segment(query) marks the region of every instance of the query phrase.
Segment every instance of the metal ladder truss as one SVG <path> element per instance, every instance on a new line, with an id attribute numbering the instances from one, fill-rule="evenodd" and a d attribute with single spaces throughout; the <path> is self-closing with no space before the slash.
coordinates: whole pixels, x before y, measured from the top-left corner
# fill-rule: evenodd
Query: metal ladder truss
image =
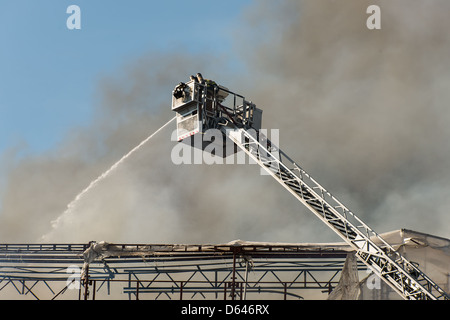
<path id="1" fill-rule="evenodd" d="M 426 275 L 414 264 L 408 261 L 374 231 L 361 220 L 284 153 L 259 131 L 253 129 L 247 130 L 243 128 L 229 129 L 222 128 L 222 131 L 241 149 L 319 218 L 342 238 L 348 244 L 355 249 L 356 254 L 365 265 L 381 278 L 406 300 L 449 300 L 449 295 Z"/>

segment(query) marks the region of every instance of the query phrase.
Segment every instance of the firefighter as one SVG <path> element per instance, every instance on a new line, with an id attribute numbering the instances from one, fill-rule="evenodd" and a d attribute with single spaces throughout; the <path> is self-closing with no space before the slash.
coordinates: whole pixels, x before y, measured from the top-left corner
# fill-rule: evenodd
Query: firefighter
<path id="1" fill-rule="evenodd" d="M 173 92 L 173 96 L 177 99 L 181 98 L 185 96 L 185 90 L 187 86 L 185 83 L 181 82 L 180 82 L 174 90 Z"/>
<path id="2" fill-rule="evenodd" d="M 208 88 L 211 87 L 217 86 L 216 82 L 215 81 L 203 78 L 202 74 L 201 73 L 197 73 L 196 79 L 197 77 L 198 82 L 207 86 Z M 191 76 L 191 79 L 196 78 L 192 76 Z"/>
<path id="3" fill-rule="evenodd" d="M 199 83 L 204 84 L 204 79 L 202 75 L 200 74 L 202 73 L 197 73 L 197 79 Z"/>
<path id="4" fill-rule="evenodd" d="M 211 96 L 213 95 L 214 91 L 214 90 L 217 86 L 217 84 L 215 81 L 203 78 L 202 74 L 198 72 L 196 76 L 198 83 L 205 85 L 207 93 Z M 191 80 L 193 77 L 194 76 L 191 76 Z"/>
<path id="5" fill-rule="evenodd" d="M 205 82 L 206 85 L 209 90 L 209 88 L 213 88 L 218 85 L 216 83 L 215 81 L 206 79 Z"/>

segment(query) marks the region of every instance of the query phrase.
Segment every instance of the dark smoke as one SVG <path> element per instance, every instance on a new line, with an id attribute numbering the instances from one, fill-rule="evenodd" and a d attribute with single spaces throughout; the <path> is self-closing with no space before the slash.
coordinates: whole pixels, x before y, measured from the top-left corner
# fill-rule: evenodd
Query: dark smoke
<path id="1" fill-rule="evenodd" d="M 119 74 L 105 78 L 99 83 L 95 117 L 89 127 L 74 129 L 58 148 L 47 154 L 13 161 L 13 155 L 3 156 L 8 167 L 7 178 L 2 191 L 0 219 L 0 242 L 38 242 L 40 237 L 51 230 L 51 222 L 63 212 L 70 201 L 95 178 L 173 116 L 170 110 L 170 93 L 175 85 L 197 71 L 248 97 L 264 110 L 263 127 L 279 128 L 281 147 L 296 160 L 313 176 L 378 232 L 407 228 L 449 237 L 449 136 L 448 85 L 450 81 L 448 20 L 445 14 L 450 6 L 446 1 L 377 1 L 382 11 L 382 30 L 366 29 L 366 9 L 373 1 L 259 1 L 248 8 L 236 30 L 236 49 L 245 68 L 235 73 L 224 69 L 226 59 L 207 56 L 149 54 L 125 66 Z M 334 241 L 339 239 L 271 178 L 259 175 L 259 168 L 251 165 L 192 165 L 176 166 L 171 163 L 170 152 L 174 144 L 169 138 L 174 126 L 156 137 L 80 202 L 71 223 L 53 233 L 54 242 L 100 240 L 122 242 L 217 243 L 237 239 L 268 241 L 315 242 Z"/>
<path id="2" fill-rule="evenodd" d="M 369 30 L 365 27 L 367 18 L 366 9 L 374 1 L 283 1 L 282 4 L 266 3 L 262 10 L 250 12 L 253 32 L 266 31 L 261 45 L 245 50 L 253 59 L 249 74 L 261 79 L 252 95 L 265 112 L 264 117 L 266 125 L 282 128 L 281 140 L 286 148 L 314 176 L 366 221 L 377 230 L 385 231 L 406 227 L 449 237 L 449 180 L 450 132 L 447 124 L 450 119 L 448 86 L 450 78 L 450 37 L 447 31 L 450 25 L 447 15 L 450 5 L 447 1 L 376 1 L 381 8 L 382 30 Z"/>

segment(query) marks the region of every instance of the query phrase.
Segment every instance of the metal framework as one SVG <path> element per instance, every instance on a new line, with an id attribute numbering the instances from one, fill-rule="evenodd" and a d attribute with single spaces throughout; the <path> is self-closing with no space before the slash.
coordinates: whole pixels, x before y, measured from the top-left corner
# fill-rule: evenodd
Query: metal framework
<path id="1" fill-rule="evenodd" d="M 407 260 L 378 234 L 361 220 L 282 151 L 274 146 L 268 147 L 272 143 L 265 137 L 261 137 L 259 132 L 251 131 L 240 128 L 235 130 L 240 134 L 240 138 L 236 138 L 236 134 L 230 134 L 231 130 L 225 130 L 228 136 L 232 140 L 275 179 L 330 228 L 355 250 L 357 257 L 405 299 L 422 300 L 450 299 L 449 295 L 415 265 Z M 262 145 L 261 140 L 266 142 Z"/>
<path id="2" fill-rule="evenodd" d="M 87 244 L 0 244 L 0 299 L 90 299 L 205 299 L 209 300 L 268 299 L 300 299 L 314 291 L 317 296 L 327 296 L 338 283 L 347 254 L 354 254 L 347 247 L 335 245 L 312 245 L 242 244 L 236 243 L 220 245 L 171 245 L 103 244 L 91 243 Z M 364 264 L 358 264 L 360 270 L 366 270 Z M 94 257 L 87 254 L 94 252 Z"/>

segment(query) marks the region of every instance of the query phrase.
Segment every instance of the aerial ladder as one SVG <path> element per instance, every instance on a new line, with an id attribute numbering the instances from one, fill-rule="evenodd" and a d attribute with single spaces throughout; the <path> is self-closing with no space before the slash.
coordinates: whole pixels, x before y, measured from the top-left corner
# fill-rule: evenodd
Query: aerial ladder
<path id="1" fill-rule="evenodd" d="M 314 214 L 349 245 L 354 251 L 356 256 L 375 274 L 382 279 L 405 300 L 449 300 L 449 295 L 421 270 L 416 263 L 407 260 L 378 234 L 321 185 L 298 164 L 269 139 L 261 128 L 262 118 L 262 110 L 258 109 L 254 103 L 216 83 L 205 79 L 199 74 L 191 77 L 189 81 L 179 83 L 172 92 L 172 110 L 176 112 L 178 142 L 190 144 L 194 148 L 211 151 L 217 156 L 226 157 L 241 150 Z M 206 135 L 211 130 L 222 133 L 219 138 L 215 134 L 215 139 L 194 139 L 193 136 Z M 215 144 L 215 148 L 211 148 L 211 144 Z M 230 142 L 233 148 L 229 148 Z"/>

